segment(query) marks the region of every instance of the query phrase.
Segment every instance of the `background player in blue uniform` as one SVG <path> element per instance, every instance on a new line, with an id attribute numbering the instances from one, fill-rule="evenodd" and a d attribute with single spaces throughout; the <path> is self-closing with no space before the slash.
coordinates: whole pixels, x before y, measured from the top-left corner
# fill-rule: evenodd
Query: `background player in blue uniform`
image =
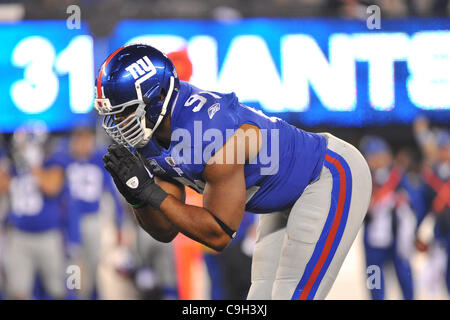
<path id="1" fill-rule="evenodd" d="M 69 246 L 75 260 L 79 259 L 83 266 L 82 273 L 82 282 L 79 297 L 85 299 L 92 298 L 97 285 L 97 272 L 101 249 L 101 230 L 99 213 L 102 196 L 107 192 L 111 195 L 115 205 L 116 223 L 118 234 L 117 240 L 120 241 L 120 233 L 123 217 L 123 208 L 112 180 L 103 167 L 102 157 L 104 150 L 100 148 L 96 148 L 95 133 L 94 129 L 87 126 L 79 126 L 71 135 L 69 146 L 69 155 L 65 169 L 68 188 L 68 234 Z"/>
<path id="2" fill-rule="evenodd" d="M 414 298 L 413 277 L 410 262 L 414 250 L 415 230 L 417 223 L 416 213 L 411 208 L 409 196 L 405 188 L 405 171 L 394 163 L 393 156 L 389 146 L 382 138 L 374 136 L 367 136 L 362 139 L 361 149 L 372 171 L 373 187 L 372 201 L 365 221 L 364 236 L 364 242 L 366 262 L 367 267 L 376 266 L 380 267 L 380 287 L 371 288 L 370 293 L 373 299 L 378 300 L 385 298 L 385 287 L 384 272 L 388 263 L 393 263 L 404 298 L 410 300 Z"/>
<path id="3" fill-rule="evenodd" d="M 424 159 L 422 174 L 425 186 L 425 192 L 426 214 L 431 213 L 435 216 L 434 238 L 432 245 L 435 250 L 444 251 L 447 260 L 446 269 L 444 276 L 448 292 L 450 293 L 450 184 L 449 180 L 450 176 L 450 132 L 446 129 L 430 129 L 427 119 L 423 118 L 416 119 L 414 128 L 417 141 L 421 148 Z"/>
<path id="4" fill-rule="evenodd" d="M 7 246 L 5 260 L 5 270 L 7 282 L 6 293 L 9 298 L 20 299 L 30 299 L 35 281 L 35 276 L 39 275 L 46 292 L 50 297 L 61 299 L 65 297 L 64 271 L 65 266 L 62 230 L 62 192 L 64 185 L 64 178 L 63 159 L 57 154 L 46 157 L 44 151 L 44 146 L 46 134 L 35 127 L 17 130 L 13 137 L 13 148 L 12 152 L 13 164 L 11 170 L 9 187 L 11 208 L 8 217 L 8 223 L 10 227 L 7 234 Z"/>
<path id="5" fill-rule="evenodd" d="M 106 168 L 111 174 L 119 190 L 133 207 L 135 215 L 143 228 L 158 241 L 169 242 L 180 232 L 216 250 L 224 249 L 235 235 L 245 210 L 260 214 L 252 267 L 252 284 L 248 295 L 248 299 L 322 299 L 326 297 L 357 234 L 367 210 L 371 192 L 371 178 L 367 163 L 356 148 L 329 134 L 314 134 L 298 129 L 279 119 L 269 117 L 240 103 L 235 95 L 204 91 L 178 79 L 175 69 L 167 57 L 152 47 L 144 45 L 132 45 L 120 48 L 108 57 L 102 66 L 96 84 L 95 108 L 105 117 L 103 125 L 109 135 L 118 143 L 109 147 L 104 159 Z M 203 194 L 203 208 L 184 204 L 184 192 L 180 183 L 191 186 Z"/>

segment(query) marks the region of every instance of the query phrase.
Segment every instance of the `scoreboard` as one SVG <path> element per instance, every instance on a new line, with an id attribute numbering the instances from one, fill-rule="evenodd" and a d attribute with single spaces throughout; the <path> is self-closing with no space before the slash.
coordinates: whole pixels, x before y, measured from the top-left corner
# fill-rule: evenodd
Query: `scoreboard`
<path id="1" fill-rule="evenodd" d="M 255 18 L 226 23 L 206 20 L 120 21 L 113 32 L 107 39 L 96 40 L 91 36 L 87 25 L 81 24 L 80 29 L 67 29 L 65 21 L 28 21 L 12 24 L 0 24 L 0 37 L 2 44 L 0 55 L 1 76 L 0 81 L 0 131 L 8 132 L 30 119 L 41 119 L 53 130 L 67 130 L 84 118 L 93 117 L 94 82 L 97 67 L 108 54 L 124 44 L 137 42 L 150 44 L 167 53 L 185 49 L 192 68 L 191 83 L 204 89 L 225 92 L 234 91 L 243 103 L 262 110 L 268 114 L 283 118 L 294 124 L 350 126 L 379 125 L 390 123 L 409 123 L 420 113 L 438 122 L 449 122 L 450 115 L 450 19 L 422 19 L 382 20 L 381 30 L 368 30 L 364 21 L 329 19 L 271 19 Z"/>

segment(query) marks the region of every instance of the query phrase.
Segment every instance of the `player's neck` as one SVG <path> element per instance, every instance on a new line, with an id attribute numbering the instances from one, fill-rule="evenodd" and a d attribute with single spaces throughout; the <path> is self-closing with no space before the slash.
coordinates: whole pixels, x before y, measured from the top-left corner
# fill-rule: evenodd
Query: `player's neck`
<path id="1" fill-rule="evenodd" d="M 155 133 L 155 137 L 160 145 L 167 149 L 168 149 L 171 141 L 171 127 L 170 114 L 163 119 L 163 120 L 157 129 Z"/>

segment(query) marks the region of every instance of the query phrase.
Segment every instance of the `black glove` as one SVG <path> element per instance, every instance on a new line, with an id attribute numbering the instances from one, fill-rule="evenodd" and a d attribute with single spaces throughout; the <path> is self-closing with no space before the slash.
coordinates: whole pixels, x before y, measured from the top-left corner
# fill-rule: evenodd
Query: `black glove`
<path id="1" fill-rule="evenodd" d="M 148 172 L 140 155 L 136 155 L 123 146 L 118 144 L 113 144 L 108 147 L 108 152 L 103 158 L 105 168 L 111 175 L 119 191 L 133 208 L 140 208 L 149 204 L 158 210 L 163 201 L 168 195 L 165 191 L 158 186 Z"/>

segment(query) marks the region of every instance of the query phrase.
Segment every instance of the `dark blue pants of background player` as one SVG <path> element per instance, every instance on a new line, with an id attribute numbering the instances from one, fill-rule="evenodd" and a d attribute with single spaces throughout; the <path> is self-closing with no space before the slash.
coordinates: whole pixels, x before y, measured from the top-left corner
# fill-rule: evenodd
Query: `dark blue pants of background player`
<path id="1" fill-rule="evenodd" d="M 396 250 L 395 240 L 388 248 L 375 248 L 368 243 L 367 228 L 365 225 L 364 239 L 365 255 L 367 267 L 373 265 L 379 266 L 381 271 L 380 288 L 369 289 L 372 299 L 377 300 L 383 300 L 385 297 L 385 287 L 384 274 L 383 270 L 386 265 L 391 262 L 394 266 L 404 300 L 412 300 L 414 297 L 414 290 L 412 274 L 410 263 L 408 260 L 400 256 Z"/>
<path id="2" fill-rule="evenodd" d="M 450 295 L 450 212 L 446 212 L 445 214 L 443 213 L 437 216 L 436 221 L 434 232 L 435 241 L 436 241 L 445 248 L 447 255 L 447 263 L 445 276 L 446 278 L 446 283 L 447 289 Z"/>

